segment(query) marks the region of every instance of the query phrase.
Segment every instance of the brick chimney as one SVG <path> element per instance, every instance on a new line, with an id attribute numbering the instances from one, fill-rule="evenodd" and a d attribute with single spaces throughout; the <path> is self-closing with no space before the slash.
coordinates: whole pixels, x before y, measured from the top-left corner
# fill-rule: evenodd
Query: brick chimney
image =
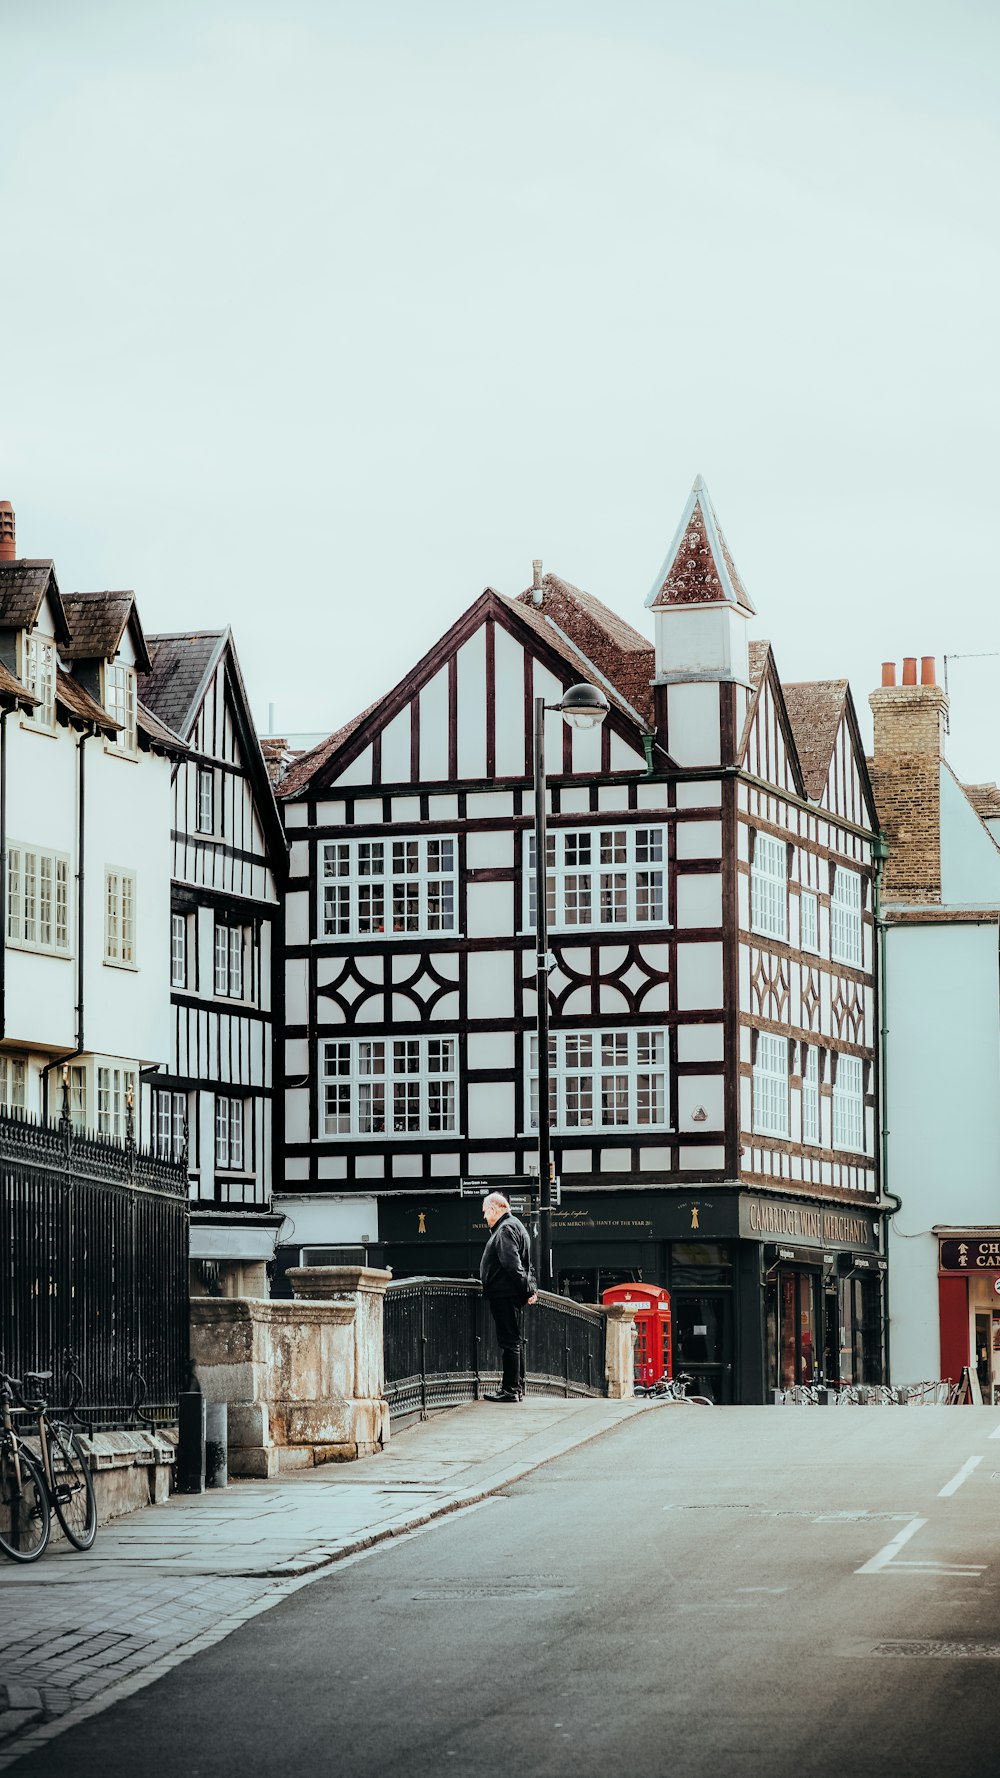
<path id="1" fill-rule="evenodd" d="M 940 776 L 948 698 L 936 682 L 934 658 L 921 656 L 918 684 L 917 657 L 904 657 L 901 684 L 896 683 L 895 662 L 883 664 L 882 685 L 869 695 L 874 719 L 874 752 L 871 774 L 878 812 L 889 849 L 883 888 L 885 901 L 915 904 L 941 902 L 940 811 Z"/>
<path id="2" fill-rule="evenodd" d="M 0 561 L 12 561 L 16 559 L 15 517 L 11 503 L 6 500 L 0 500 Z"/>

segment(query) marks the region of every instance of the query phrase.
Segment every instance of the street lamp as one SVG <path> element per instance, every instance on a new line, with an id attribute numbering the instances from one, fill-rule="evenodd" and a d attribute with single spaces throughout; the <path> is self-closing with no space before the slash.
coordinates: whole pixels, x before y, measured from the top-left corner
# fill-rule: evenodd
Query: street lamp
<path id="1" fill-rule="evenodd" d="M 534 827 L 535 875 L 536 1005 L 538 1104 L 539 1245 L 539 1286 L 545 1290 L 552 1287 L 550 1115 L 549 1108 L 549 1027 L 548 972 L 551 965 L 548 949 L 546 791 L 544 752 L 544 717 L 547 710 L 559 711 L 570 726 L 583 730 L 600 726 L 610 709 L 605 693 L 590 683 L 581 683 L 567 688 L 559 704 L 547 705 L 541 696 L 534 699 Z"/>

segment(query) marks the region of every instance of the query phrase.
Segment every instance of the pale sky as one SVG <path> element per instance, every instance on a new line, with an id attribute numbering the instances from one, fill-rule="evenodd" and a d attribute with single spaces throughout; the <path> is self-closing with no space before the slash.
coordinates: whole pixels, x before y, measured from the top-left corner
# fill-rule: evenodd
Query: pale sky
<path id="1" fill-rule="evenodd" d="M 366 0 L 0 0 L 0 221 L 0 495 L 15 503 L 20 553 L 54 557 L 63 590 L 135 587 L 146 631 L 232 625 L 258 722 L 273 701 L 278 732 L 331 730 L 396 682 L 487 583 L 513 594 L 529 583 L 533 556 L 648 630 L 643 601 L 700 471 L 785 679 L 850 676 L 863 721 L 884 658 L 1000 651 L 994 511 L 996 486 L 1000 12 L 993 0 L 533 0 Z M 1000 658 L 951 662 L 953 764 L 969 780 L 1000 777 Z"/>

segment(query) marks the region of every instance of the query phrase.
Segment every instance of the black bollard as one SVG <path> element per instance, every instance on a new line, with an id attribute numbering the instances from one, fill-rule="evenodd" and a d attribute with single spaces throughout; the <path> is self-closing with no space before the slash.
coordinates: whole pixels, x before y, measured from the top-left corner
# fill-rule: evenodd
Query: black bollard
<path id="1" fill-rule="evenodd" d="M 207 1489 L 224 1488 L 228 1486 L 228 1402 L 206 1402 L 206 1466 L 205 1477 Z"/>
<path id="2" fill-rule="evenodd" d="M 179 1432 L 177 1454 L 178 1492 L 201 1493 L 205 1487 L 206 1451 L 206 1403 L 201 1391 L 185 1391 L 178 1395 L 178 1428 Z"/>

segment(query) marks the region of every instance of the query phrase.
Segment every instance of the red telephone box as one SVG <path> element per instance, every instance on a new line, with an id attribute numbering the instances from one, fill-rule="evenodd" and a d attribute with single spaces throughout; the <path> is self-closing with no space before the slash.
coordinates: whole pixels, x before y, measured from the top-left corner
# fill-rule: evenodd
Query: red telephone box
<path id="1" fill-rule="evenodd" d="M 669 1291 L 664 1287 L 633 1283 L 613 1286 L 602 1292 L 602 1303 L 607 1304 L 625 1304 L 635 1307 L 636 1341 L 634 1355 L 635 1383 L 649 1384 L 663 1377 L 672 1378 L 672 1320 Z"/>

